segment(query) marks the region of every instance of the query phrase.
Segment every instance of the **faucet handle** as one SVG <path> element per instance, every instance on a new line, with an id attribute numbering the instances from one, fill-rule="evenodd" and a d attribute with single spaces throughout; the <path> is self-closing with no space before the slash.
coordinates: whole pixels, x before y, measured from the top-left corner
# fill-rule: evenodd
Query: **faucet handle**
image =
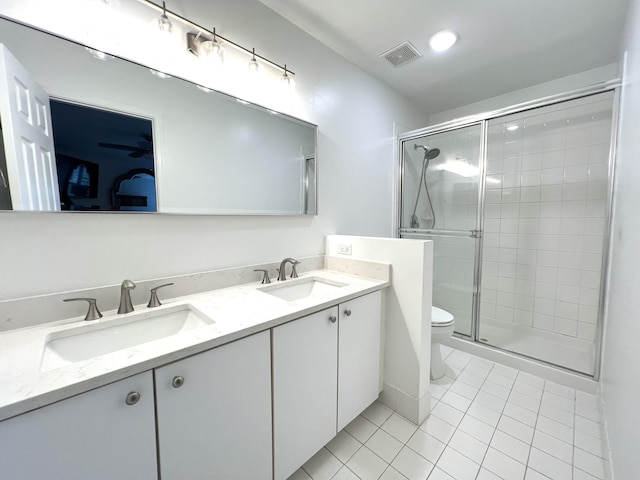
<path id="1" fill-rule="evenodd" d="M 65 302 L 76 301 L 85 301 L 89 302 L 89 307 L 86 315 L 84 319 L 86 321 L 97 320 L 103 316 L 99 310 L 97 306 L 96 299 L 94 298 L 70 298 L 62 300 Z"/>
<path id="2" fill-rule="evenodd" d="M 302 262 L 298 261 L 295 261 L 293 262 L 292 263 L 292 269 L 291 273 L 290 278 L 298 278 L 298 274 L 296 270 L 296 266 Z"/>
<path id="3" fill-rule="evenodd" d="M 263 277 L 261 283 L 264 284 L 270 284 L 271 282 L 269 277 L 269 273 L 267 269 L 255 269 L 254 272 L 263 272 Z"/>
<path id="4" fill-rule="evenodd" d="M 150 290 L 151 294 L 149 302 L 147 306 L 148 308 L 152 308 L 160 306 L 161 304 L 157 295 L 157 290 L 161 288 L 169 286 L 174 285 L 174 283 L 168 283 L 166 284 L 160 285 L 155 287 Z"/>

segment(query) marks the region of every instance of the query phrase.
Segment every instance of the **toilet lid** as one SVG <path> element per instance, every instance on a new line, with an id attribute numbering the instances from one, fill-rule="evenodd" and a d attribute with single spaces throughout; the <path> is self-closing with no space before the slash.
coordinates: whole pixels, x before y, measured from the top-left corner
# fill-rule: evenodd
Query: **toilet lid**
<path id="1" fill-rule="evenodd" d="M 446 311 L 432 305 L 432 310 L 431 323 L 434 325 L 442 325 L 449 324 L 453 322 L 454 318 L 452 314 Z"/>

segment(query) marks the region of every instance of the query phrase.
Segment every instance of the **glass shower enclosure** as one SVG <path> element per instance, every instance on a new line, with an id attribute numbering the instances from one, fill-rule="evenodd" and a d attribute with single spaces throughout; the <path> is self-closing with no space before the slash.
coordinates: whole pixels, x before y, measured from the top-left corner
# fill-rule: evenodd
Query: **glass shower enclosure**
<path id="1" fill-rule="evenodd" d="M 615 86 L 604 84 L 596 88 L 537 101 L 477 117 L 404 134 L 399 139 L 401 161 L 399 237 L 428 239 L 434 241 L 433 304 L 455 315 L 455 335 L 585 375 L 598 377 L 602 316 L 612 190 L 616 108 Z"/>

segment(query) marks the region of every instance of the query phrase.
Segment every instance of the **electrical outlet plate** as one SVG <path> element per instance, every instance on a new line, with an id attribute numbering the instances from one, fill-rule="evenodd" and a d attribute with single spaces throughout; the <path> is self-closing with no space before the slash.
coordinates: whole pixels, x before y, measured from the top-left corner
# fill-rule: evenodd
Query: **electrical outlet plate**
<path id="1" fill-rule="evenodd" d="M 339 244 L 338 247 L 338 253 L 344 255 L 352 255 L 352 245 L 350 244 Z"/>

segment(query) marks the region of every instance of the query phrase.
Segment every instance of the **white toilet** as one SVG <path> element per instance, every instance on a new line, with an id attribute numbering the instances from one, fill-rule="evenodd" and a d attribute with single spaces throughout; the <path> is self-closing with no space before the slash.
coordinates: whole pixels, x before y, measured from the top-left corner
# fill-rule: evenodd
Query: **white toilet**
<path id="1" fill-rule="evenodd" d="M 431 355 L 430 376 L 432 380 L 438 379 L 445 375 L 446 367 L 442 359 L 440 343 L 451 337 L 454 331 L 454 319 L 453 314 L 432 305 L 431 324 Z"/>

